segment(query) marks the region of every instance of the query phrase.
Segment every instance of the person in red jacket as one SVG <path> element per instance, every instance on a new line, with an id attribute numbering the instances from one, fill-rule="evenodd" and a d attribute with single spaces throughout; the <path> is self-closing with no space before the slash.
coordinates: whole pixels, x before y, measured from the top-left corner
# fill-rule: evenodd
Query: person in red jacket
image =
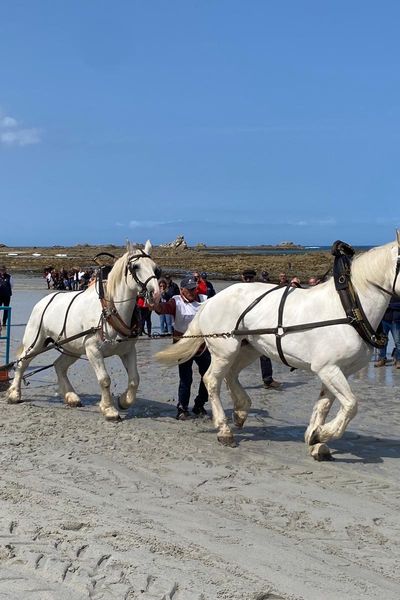
<path id="1" fill-rule="evenodd" d="M 198 271 L 194 271 L 196 272 L 193 272 L 193 277 L 197 284 L 196 293 L 201 296 L 202 296 L 206 297 L 201 299 L 206 299 L 208 296 L 208 290 L 206 281 L 203 279 Z"/>
<path id="2" fill-rule="evenodd" d="M 140 293 L 137 298 L 137 302 L 136 302 L 138 309 L 139 307 L 139 312 L 141 320 L 141 335 L 145 333 L 145 325 L 147 330 L 147 336 L 150 337 L 152 328 L 151 315 L 151 311 L 145 301 L 144 297 Z"/>

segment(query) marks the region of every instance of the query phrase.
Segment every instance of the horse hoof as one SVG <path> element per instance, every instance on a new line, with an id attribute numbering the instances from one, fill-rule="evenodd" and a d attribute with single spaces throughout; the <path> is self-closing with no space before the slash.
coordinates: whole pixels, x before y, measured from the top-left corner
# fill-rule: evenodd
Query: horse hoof
<path id="1" fill-rule="evenodd" d="M 333 461 L 334 459 L 327 445 L 323 443 L 318 443 L 310 447 L 310 454 L 315 460 L 320 461 Z"/>
<path id="2" fill-rule="evenodd" d="M 73 408 L 78 408 L 83 406 L 80 400 L 76 402 L 67 402 L 65 403 L 68 407 Z"/>
<path id="3" fill-rule="evenodd" d="M 237 428 L 242 429 L 246 420 L 247 416 L 247 414 L 242 414 L 233 412 L 233 420 L 234 424 Z"/>
<path id="4" fill-rule="evenodd" d="M 105 409 L 104 413 L 103 411 L 104 416 L 107 421 L 114 421 L 114 422 L 122 420 L 118 412 L 113 408 L 108 408 L 110 409 Z"/>
<path id="5" fill-rule="evenodd" d="M 9 388 L 6 392 L 6 398 L 7 404 L 19 404 L 24 401 L 22 399 L 22 394 L 17 391 L 12 389 L 13 388 Z"/>
<path id="6" fill-rule="evenodd" d="M 7 404 L 18 404 L 23 402 L 23 400 L 21 397 L 21 396 L 11 394 L 7 394 L 6 396 L 6 400 Z"/>
<path id="7" fill-rule="evenodd" d="M 123 411 L 128 411 L 132 405 L 134 403 L 126 403 L 126 399 L 121 397 L 116 400 L 117 408 L 118 410 Z"/>
<path id="8" fill-rule="evenodd" d="M 310 446 L 316 445 L 320 442 L 319 433 L 319 428 L 314 429 L 308 436 L 307 432 L 306 431 L 305 439 L 306 443 Z"/>
<path id="9" fill-rule="evenodd" d="M 118 411 L 122 411 L 123 412 L 128 410 L 129 408 L 128 406 L 124 406 L 120 401 L 118 398 L 116 401 Z"/>
<path id="10" fill-rule="evenodd" d="M 221 445 L 229 447 L 236 447 L 236 443 L 233 435 L 219 435 L 221 436 L 217 436 L 218 441 Z"/>
<path id="11" fill-rule="evenodd" d="M 65 395 L 64 401 L 66 405 L 72 408 L 82 407 L 82 404 L 80 399 L 78 395 L 74 393 L 70 392 Z"/>

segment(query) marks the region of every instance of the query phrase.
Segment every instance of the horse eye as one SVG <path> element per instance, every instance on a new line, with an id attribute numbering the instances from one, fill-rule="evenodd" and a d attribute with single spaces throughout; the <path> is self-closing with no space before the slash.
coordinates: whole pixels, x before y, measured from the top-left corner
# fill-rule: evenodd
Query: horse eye
<path id="1" fill-rule="evenodd" d="M 136 263 L 131 263 L 130 266 L 130 270 L 135 270 L 135 271 L 139 269 L 139 265 Z"/>

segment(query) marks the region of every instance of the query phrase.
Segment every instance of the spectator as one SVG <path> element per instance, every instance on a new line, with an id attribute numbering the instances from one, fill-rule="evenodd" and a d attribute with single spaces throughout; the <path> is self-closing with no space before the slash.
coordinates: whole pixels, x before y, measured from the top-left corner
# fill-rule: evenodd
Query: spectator
<path id="1" fill-rule="evenodd" d="M 179 295 L 180 291 L 178 285 L 172 280 L 171 275 L 165 273 L 164 278 L 167 283 L 167 288 L 166 292 L 169 299 L 176 295 Z"/>
<path id="2" fill-rule="evenodd" d="M 270 281 L 269 276 L 269 272 L 265 270 L 264 269 L 261 273 L 261 278 L 262 282 L 269 283 Z"/>
<path id="3" fill-rule="evenodd" d="M 199 296 L 202 296 L 201 300 L 203 300 L 207 299 L 207 285 L 205 281 L 203 280 L 198 271 L 194 271 L 196 272 L 193 272 L 193 277 L 197 283 L 197 287 L 196 291 Z"/>
<path id="4" fill-rule="evenodd" d="M 311 276 L 308 281 L 308 285 L 311 287 L 318 285 L 320 282 L 320 281 L 317 277 L 313 276 Z"/>
<path id="5" fill-rule="evenodd" d="M 74 268 L 72 274 L 72 288 L 75 292 L 76 291 L 79 289 L 79 270 L 76 268 Z"/>
<path id="6" fill-rule="evenodd" d="M 146 333 L 148 337 L 151 337 L 152 326 L 151 317 L 151 311 L 149 307 L 146 303 L 143 295 L 139 294 L 137 297 L 137 301 L 136 303 L 139 310 L 141 321 L 141 331 L 140 335 Z M 145 330 L 146 327 L 146 332 Z"/>
<path id="7" fill-rule="evenodd" d="M 12 294 L 12 277 L 7 271 L 6 266 L 2 266 L 0 269 L 0 306 L 9 306 Z M 9 310 L 3 310 L 3 317 L 2 321 L 4 326 L 6 325 L 8 317 Z"/>
<path id="8" fill-rule="evenodd" d="M 171 314 L 159 314 L 160 322 L 160 330 L 162 335 L 169 334 L 173 334 L 173 320 Z M 164 278 L 159 280 L 160 297 L 159 301 L 162 303 L 168 302 L 169 298 L 167 294 L 167 282 Z"/>
<path id="9" fill-rule="evenodd" d="M 202 272 L 200 275 L 204 282 L 205 281 L 207 288 L 207 297 L 209 298 L 213 297 L 216 293 L 213 284 L 208 280 L 208 276 L 206 272 Z"/>
<path id="10" fill-rule="evenodd" d="M 388 336 L 391 331 L 395 345 L 394 352 L 395 365 L 396 369 L 400 369 L 400 296 L 393 296 L 385 313 L 382 320 L 382 328 L 384 333 Z M 379 367 L 385 366 L 387 362 L 387 342 L 384 347 L 380 349 L 378 359 L 374 366 Z"/>
<path id="11" fill-rule="evenodd" d="M 281 272 L 279 275 L 278 280 L 279 285 L 288 285 L 289 282 L 287 276 L 285 272 Z"/>
<path id="12" fill-rule="evenodd" d="M 260 362 L 261 372 L 264 388 L 269 389 L 277 389 L 281 387 L 281 383 L 273 379 L 273 372 L 271 359 L 267 356 L 261 355 L 260 358 Z M 255 281 L 256 273 L 255 269 L 245 269 L 242 273 L 242 281 L 251 283 Z"/>
<path id="13" fill-rule="evenodd" d="M 302 288 L 300 279 L 296 276 L 292 278 L 290 283 L 291 287 Z"/>
<path id="14" fill-rule="evenodd" d="M 84 284 L 84 279 L 85 271 L 84 271 L 81 266 L 78 271 L 78 288 L 81 289 Z"/>
<path id="15" fill-rule="evenodd" d="M 208 369 L 211 361 L 210 354 L 204 343 L 196 355 L 187 361 L 178 365 L 179 373 L 179 380 L 177 414 L 176 418 L 179 420 L 186 420 L 190 418 L 189 408 L 189 404 L 193 374 L 193 361 L 197 364 L 201 379 L 196 398 L 195 398 L 192 413 L 197 416 L 208 416 L 204 406 L 208 399 L 208 392 L 203 381 L 203 376 Z M 180 337 L 184 335 L 190 323 L 193 319 L 199 309 L 201 304 L 197 291 L 197 283 L 193 277 L 185 277 L 180 284 L 180 293 L 174 296 L 166 302 L 159 302 L 159 296 L 155 295 L 154 302 L 148 305 L 158 314 L 171 314 L 174 318 L 174 325 L 173 342 L 177 342 Z"/>

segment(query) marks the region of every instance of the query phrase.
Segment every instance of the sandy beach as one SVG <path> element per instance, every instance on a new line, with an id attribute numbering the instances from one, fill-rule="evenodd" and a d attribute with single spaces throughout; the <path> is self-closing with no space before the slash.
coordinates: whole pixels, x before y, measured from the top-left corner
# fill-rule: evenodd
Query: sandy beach
<path id="1" fill-rule="evenodd" d="M 330 444 L 335 460 L 328 463 L 317 463 L 309 456 L 302 438 L 320 388 L 317 378 L 276 364 L 273 377 L 283 382 L 282 391 L 264 390 L 257 362 L 240 376 L 254 402 L 245 428 L 237 434 L 238 448 L 220 447 L 210 420 L 175 421 L 176 369 L 165 370 L 152 358 L 170 339 L 138 340 L 138 362 L 141 381 L 137 403 L 119 423 L 107 423 L 98 411 L 98 386 L 90 366 L 82 359 L 71 370 L 71 377 L 85 405 L 79 409 L 68 409 L 57 394 L 53 369 L 35 375 L 22 390 L 27 403 L 11 406 L 2 399 L 0 426 L 1 443 L 0 518 L 0 597 L 9 600 L 111 600 L 398 600 L 400 589 L 400 412 L 398 394 L 399 373 L 390 366 L 375 370 L 373 363 L 351 378 L 352 388 L 360 400 L 359 412 L 342 439 Z M 42 278 L 16 278 L 12 309 L 12 357 L 20 342 L 33 304 L 47 293 Z M 109 359 L 113 393 L 117 397 L 124 389 L 125 377 L 118 359 Z M 48 353 L 31 363 L 33 368 L 52 363 L 54 356 Z M 230 414 L 231 405 L 224 390 L 224 405 Z"/>

